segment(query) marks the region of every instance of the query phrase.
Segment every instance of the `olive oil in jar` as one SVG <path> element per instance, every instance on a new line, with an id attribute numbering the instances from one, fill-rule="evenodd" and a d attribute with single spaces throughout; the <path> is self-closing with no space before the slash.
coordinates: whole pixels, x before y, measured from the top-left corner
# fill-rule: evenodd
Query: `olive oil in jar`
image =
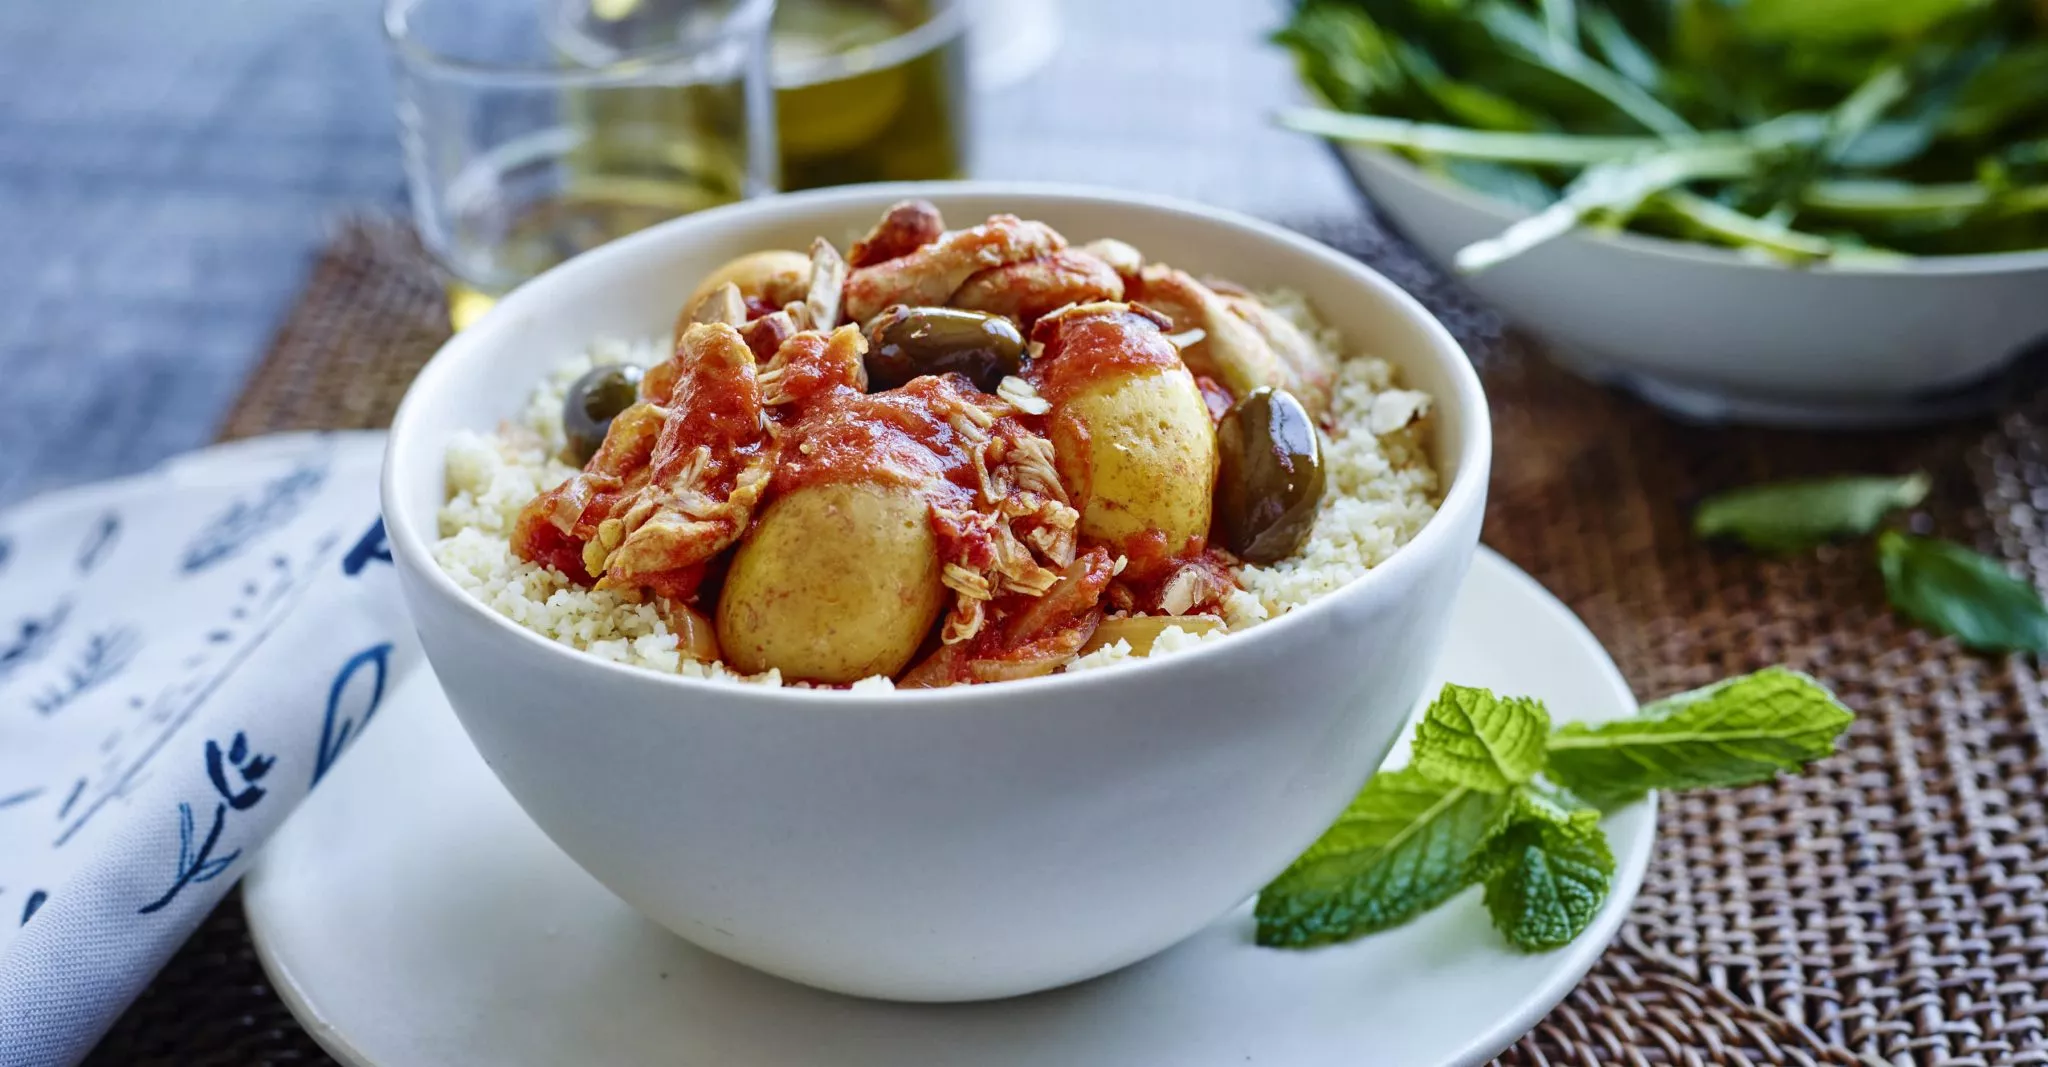
<path id="1" fill-rule="evenodd" d="M 715 21 L 746 0 L 603 0 L 597 3 L 567 0 L 552 6 L 545 39 L 561 74 L 554 97 L 530 104 L 540 129 L 479 156 L 449 188 L 448 252 L 450 320 L 458 330 L 483 314 L 505 290 L 585 250 L 672 218 L 737 200 L 770 187 L 772 150 L 749 114 L 764 119 L 769 104 L 765 79 L 743 77 L 746 66 L 766 62 L 759 22 L 751 34 L 693 30 L 690 20 Z"/>
<path id="2" fill-rule="evenodd" d="M 965 174 L 967 149 L 966 14 L 963 0 L 780 0 L 773 24 L 771 47 L 783 188 L 791 190 L 860 182 L 956 178 Z"/>
<path id="3" fill-rule="evenodd" d="M 678 216 L 739 199 L 732 186 L 594 169 L 572 165 L 569 178 L 558 188 L 522 202 L 499 200 L 475 212 L 456 216 L 449 254 L 451 270 L 446 286 L 451 326 L 460 331 L 490 309 L 499 297 L 523 281 L 596 246 Z"/>

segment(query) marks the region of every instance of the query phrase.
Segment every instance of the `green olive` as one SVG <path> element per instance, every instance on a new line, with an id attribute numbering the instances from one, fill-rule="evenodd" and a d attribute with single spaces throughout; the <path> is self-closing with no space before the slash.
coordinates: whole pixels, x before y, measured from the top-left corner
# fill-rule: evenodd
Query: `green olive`
<path id="1" fill-rule="evenodd" d="M 563 412 L 563 429 L 572 459 L 580 466 L 588 462 L 602 445 L 614 417 L 638 401 L 637 387 L 643 372 L 639 368 L 625 365 L 603 365 L 592 368 L 571 385 L 565 397 Z"/>
<path id="2" fill-rule="evenodd" d="M 1019 373 L 1026 345 L 1016 325 L 1006 317 L 961 309 L 933 307 L 907 307 L 898 305 L 885 310 L 874 319 L 866 361 L 870 392 L 895 388 L 918 376 L 957 372 L 967 375 L 981 391 L 993 393 L 1004 377 Z"/>
<path id="3" fill-rule="evenodd" d="M 1270 564 L 1294 554 L 1308 537 L 1326 481 L 1316 425 L 1300 402 L 1287 391 L 1262 386 L 1245 395 L 1227 411 L 1218 427 L 1219 470 L 1216 486 L 1216 524 L 1225 546 L 1245 561 L 1256 564 Z"/>

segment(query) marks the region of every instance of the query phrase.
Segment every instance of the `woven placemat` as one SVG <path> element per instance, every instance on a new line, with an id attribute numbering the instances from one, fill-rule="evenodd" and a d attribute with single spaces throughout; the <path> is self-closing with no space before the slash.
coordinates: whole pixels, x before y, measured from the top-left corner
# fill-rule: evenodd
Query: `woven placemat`
<path id="1" fill-rule="evenodd" d="M 2013 561 L 2040 579 L 2048 563 L 2048 392 L 1977 424 L 1881 437 L 1706 429 L 1676 423 L 1633 401 L 1577 382 L 1529 355 L 1516 337 L 1368 220 L 1295 220 L 1298 226 L 1374 264 L 1429 303 L 1473 353 L 1488 380 L 1499 444 L 1485 539 L 1571 605 L 1613 653 L 1639 695 L 1651 697 L 1781 661 L 1823 677 L 1861 714 L 1841 753 L 1803 777 L 1763 787 L 1690 795 L 1665 803 L 1655 858 L 1629 924 L 1592 973 L 1544 1022 L 1500 1058 L 1502 1064 L 2048 1065 L 2048 705 L 2031 659 L 1978 657 L 1902 624 L 1887 612 L 1871 551 L 1855 544 L 1775 561 L 1700 545 L 1686 531 L 1688 504 L 1707 491 L 1757 480 L 1850 470 L 1929 470 L 1938 490 L 1913 523 Z M 321 259 L 307 292 L 223 428 L 224 437 L 300 428 L 382 425 L 408 379 L 444 335 L 440 290 L 404 229 L 377 222 L 345 227 Z M 94 1064 L 258 1065 L 328 1062 L 272 993 L 250 947 L 238 899 L 227 900 L 95 1052 Z"/>

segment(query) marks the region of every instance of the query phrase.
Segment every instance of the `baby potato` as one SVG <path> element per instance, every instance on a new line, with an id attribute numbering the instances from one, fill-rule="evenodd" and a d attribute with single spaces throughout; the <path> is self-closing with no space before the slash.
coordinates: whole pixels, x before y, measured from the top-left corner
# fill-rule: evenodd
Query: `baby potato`
<path id="1" fill-rule="evenodd" d="M 1103 375 L 1060 402 L 1051 421 L 1050 436 L 1060 477 L 1075 495 L 1082 533 L 1128 548 L 1149 531 L 1164 533 L 1167 553 L 1176 554 L 1209 530 L 1217 460 L 1215 436 L 1209 411 L 1191 373 L 1182 366 L 1150 373 Z"/>
<path id="2" fill-rule="evenodd" d="M 811 271 L 811 258 L 805 253 L 792 250 L 776 249 L 746 254 L 726 262 L 703 278 L 683 306 L 683 316 L 689 316 L 699 303 L 728 283 L 736 285 L 743 297 L 761 300 L 778 309 L 789 302 L 804 300 Z"/>
<path id="3" fill-rule="evenodd" d="M 786 678 L 846 684 L 876 674 L 893 676 L 907 664 L 935 622 L 946 598 L 928 504 L 909 488 L 871 483 L 837 483 L 803 486 L 772 502 L 737 549 L 717 608 L 717 640 L 731 666 L 750 674 L 778 668 Z"/>

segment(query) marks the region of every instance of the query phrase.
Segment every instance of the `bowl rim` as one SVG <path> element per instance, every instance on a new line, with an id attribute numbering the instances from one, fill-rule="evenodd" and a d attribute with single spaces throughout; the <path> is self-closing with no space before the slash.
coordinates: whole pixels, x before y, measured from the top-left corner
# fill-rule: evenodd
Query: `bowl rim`
<path id="1" fill-rule="evenodd" d="M 622 683 L 670 688 L 679 696 L 716 697 L 719 701 L 872 710 L 910 705 L 948 710 L 1005 702 L 1014 697 L 1049 697 L 1186 669 L 1193 662 L 1225 656 L 1256 664 L 1275 643 L 1334 610 L 1339 599 L 1354 599 L 1457 554 L 1456 529 L 1480 525 L 1491 464 L 1491 413 L 1471 358 L 1445 326 L 1414 297 L 1378 271 L 1322 243 L 1248 215 L 1169 196 L 1075 184 L 997 181 L 867 183 L 745 200 L 665 222 L 584 252 L 517 287 L 479 320 L 441 345 L 409 386 L 392 420 L 379 479 L 381 509 L 393 554 L 425 577 L 407 588 L 440 598 L 538 656 L 555 657 L 567 670 L 594 671 Z M 1223 226 L 1269 241 L 1377 292 L 1423 331 L 1430 354 L 1444 364 L 1452 387 L 1449 396 L 1433 395 L 1433 404 L 1450 405 L 1463 416 L 1458 469 L 1425 527 L 1383 562 L 1327 594 L 1192 656 L 1141 658 L 1110 669 L 937 689 L 856 691 L 691 678 L 604 659 L 537 633 L 493 610 L 456 584 L 438 564 L 420 523 L 407 507 L 398 471 L 416 460 L 415 429 L 459 366 L 484 358 L 495 348 L 493 323 L 541 313 L 553 284 L 578 272 L 596 272 L 644 247 L 682 240 L 705 220 L 772 218 L 790 205 L 827 208 L 843 204 L 880 206 L 913 196 L 1020 198 L 1151 209 Z M 446 468 L 444 454 L 430 459 Z"/>
<path id="2" fill-rule="evenodd" d="M 2003 252 L 1924 256 L 1908 255 L 1895 263 L 1841 262 L 1799 264 L 1758 256 L 1748 256 L 1735 249 L 1621 230 L 1597 230 L 1580 227 L 1558 238 L 1692 265 L 1784 273 L 1870 277 L 1967 276 L 2048 270 L 2048 248 Z M 1369 164 L 1468 210 L 1488 217 L 1504 228 L 1534 214 L 1512 204 L 1422 168 L 1395 151 L 1375 146 L 1325 139 L 1374 209 L 1395 215 L 1364 187 L 1357 170 Z"/>

